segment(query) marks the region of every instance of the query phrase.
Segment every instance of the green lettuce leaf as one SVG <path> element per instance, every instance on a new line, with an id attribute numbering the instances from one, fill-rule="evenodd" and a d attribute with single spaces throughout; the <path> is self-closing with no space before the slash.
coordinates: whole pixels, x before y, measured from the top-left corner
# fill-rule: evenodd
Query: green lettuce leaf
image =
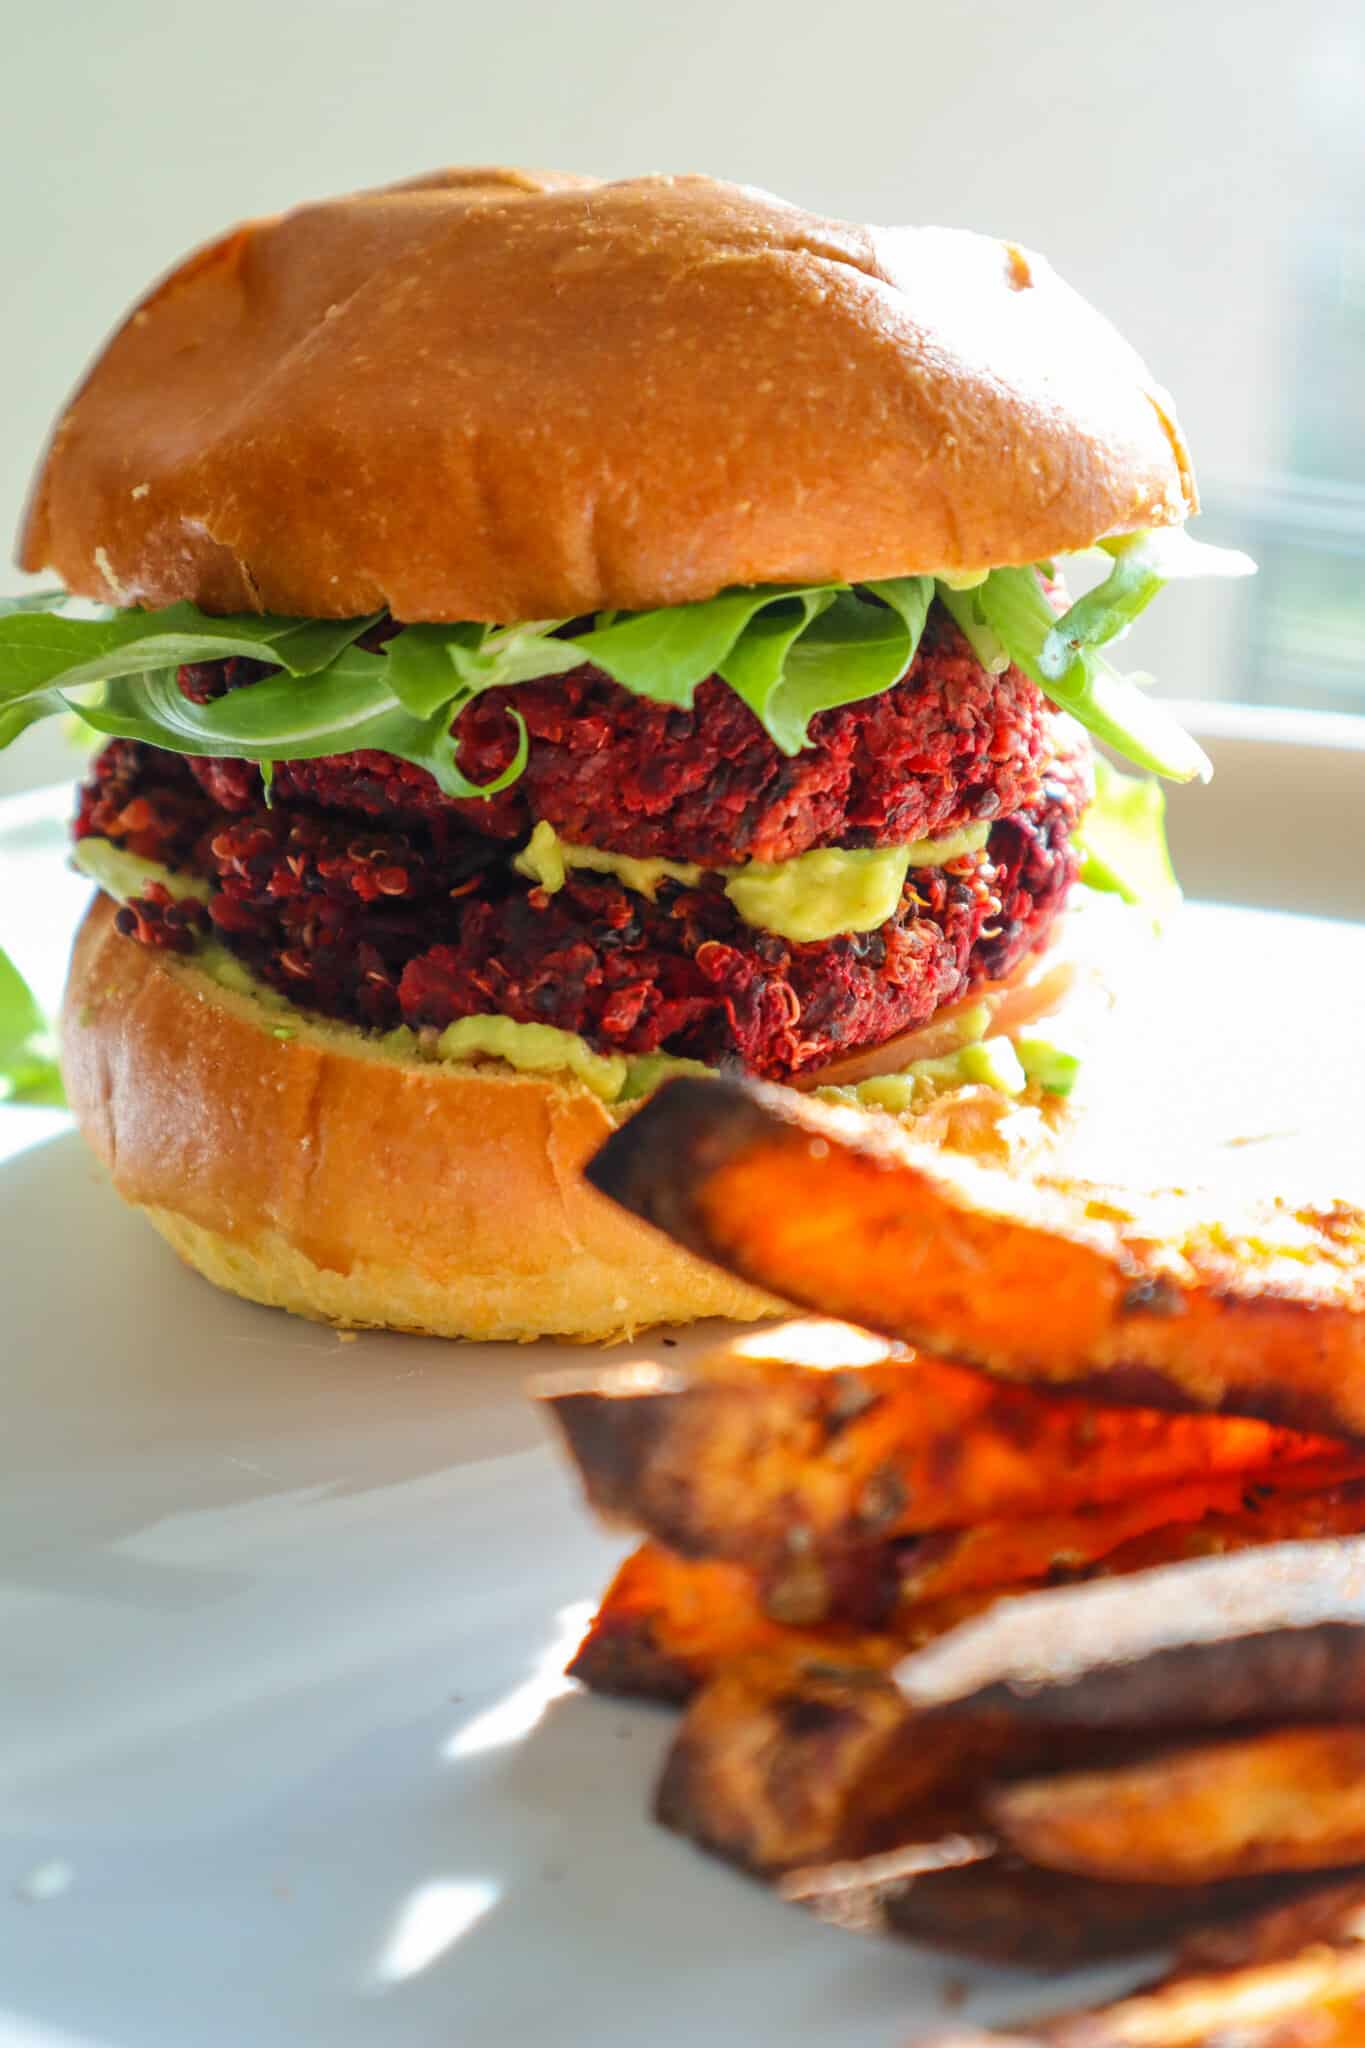
<path id="1" fill-rule="evenodd" d="M 0 1099 L 27 1103 L 62 1105 L 64 1097 L 53 1039 L 36 998 L 6 952 L 0 948 Z"/>
<path id="2" fill-rule="evenodd" d="M 378 619 L 327 621 L 260 616 L 212 617 L 185 603 L 150 612 L 100 612 L 48 592 L 0 606 L 0 747 L 42 718 L 73 713 L 93 729 L 176 752 L 254 760 L 268 779 L 273 763 L 372 748 L 427 769 L 452 798 L 489 796 L 521 775 L 528 755 L 525 725 L 510 696 L 505 707 L 518 741 L 512 763 L 492 784 L 476 785 L 459 770 L 451 727 L 474 697 L 594 663 L 635 695 L 686 710 L 702 680 L 718 673 L 789 757 L 808 746 L 811 721 L 824 711 L 878 694 L 899 681 L 912 662 L 936 591 L 988 669 L 998 673 L 1012 661 L 1102 740 L 1142 767 L 1179 778 L 1208 774 L 1206 757 L 1166 710 L 1113 670 L 1098 652 L 1170 576 L 1209 572 L 1208 557 L 1224 554 L 1166 533 L 1107 543 L 1115 565 L 1106 583 L 1057 620 L 1032 568 L 994 569 L 971 588 L 916 575 L 855 587 L 838 584 L 733 590 L 706 601 L 634 614 L 603 614 L 578 632 L 563 622 L 410 624 L 373 651 L 357 644 Z M 203 706 L 187 702 L 175 681 L 180 665 L 236 656 L 258 660 L 274 672 Z"/>
<path id="3" fill-rule="evenodd" d="M 1082 819 L 1074 840 L 1081 857 L 1080 880 L 1091 888 L 1116 894 L 1126 903 L 1144 908 L 1158 925 L 1179 903 L 1182 895 L 1171 862 L 1165 834 L 1165 795 L 1159 783 L 1150 777 L 1131 777 L 1121 772 L 1102 755 L 1095 756 L 1095 797 Z"/>

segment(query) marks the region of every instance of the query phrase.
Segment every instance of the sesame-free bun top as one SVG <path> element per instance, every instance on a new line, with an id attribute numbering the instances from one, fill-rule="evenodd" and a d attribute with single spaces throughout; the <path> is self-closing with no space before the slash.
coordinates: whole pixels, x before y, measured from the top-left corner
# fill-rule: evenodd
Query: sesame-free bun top
<path id="1" fill-rule="evenodd" d="M 193 600 L 210 611 L 508 621 L 702 600 L 727 585 L 858 579 L 1035 561 L 1115 533 L 1180 521 L 1197 506 L 1189 459 L 1170 401 L 1128 345 L 1041 260 L 1011 244 L 956 230 L 863 227 L 817 217 L 759 191 L 692 176 L 606 183 L 548 172 L 454 169 L 243 225 L 189 258 L 144 299 L 110 341 L 58 423 L 35 485 L 20 545 L 23 568 L 54 571 L 73 592 L 125 606 Z"/>

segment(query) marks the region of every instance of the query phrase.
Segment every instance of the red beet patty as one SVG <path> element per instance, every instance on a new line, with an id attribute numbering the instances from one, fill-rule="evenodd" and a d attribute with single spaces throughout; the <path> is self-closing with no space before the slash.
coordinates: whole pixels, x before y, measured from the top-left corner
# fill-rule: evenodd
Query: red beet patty
<path id="1" fill-rule="evenodd" d="M 475 783 L 490 783 L 512 761 L 517 739 L 508 703 L 525 718 L 531 747 L 525 774 L 511 787 L 490 800 L 456 801 L 444 798 L 427 772 L 374 751 L 279 765 L 273 792 L 283 802 L 304 802 L 412 827 L 453 818 L 494 839 L 523 841 L 535 820 L 547 820 L 571 843 L 717 866 L 786 859 L 816 846 L 860 847 L 899 844 L 945 833 L 969 822 L 1006 816 L 1037 800 L 1050 743 L 1047 706 L 1037 688 L 1015 668 L 994 676 L 982 669 L 946 611 L 934 604 L 915 659 L 901 682 L 879 696 L 819 714 L 811 723 L 809 747 L 794 759 L 782 755 L 743 702 L 717 677 L 702 683 L 690 713 L 638 699 L 592 667 L 478 699 L 458 721 L 460 769 Z M 257 769 L 237 761 L 198 761 L 193 770 L 217 806 L 239 813 L 262 803 Z M 180 671 L 184 693 L 201 703 L 263 672 L 253 663 L 198 664 Z"/>
<path id="2" fill-rule="evenodd" d="M 492 1013 L 578 1032 L 601 1051 L 666 1052 L 782 1078 L 925 1023 L 938 1007 L 1010 968 L 1044 938 L 1061 910 L 1078 865 L 1069 838 L 1088 793 L 1088 752 L 1051 734 L 1052 753 L 1031 769 L 1032 800 L 995 822 L 984 850 L 945 867 L 912 871 L 895 915 L 877 930 L 801 945 L 743 924 L 714 876 L 695 889 L 665 882 L 653 904 L 610 878 L 579 874 L 552 896 L 515 874 L 503 845 L 465 825 L 455 806 L 439 802 L 375 820 L 360 803 L 349 814 L 300 800 L 299 770 L 356 773 L 332 761 L 279 768 L 273 809 L 254 804 L 215 805 L 201 785 L 222 789 L 228 764 L 194 764 L 121 740 L 101 753 L 82 795 L 76 837 L 98 835 L 209 882 L 209 903 L 178 903 L 156 886 L 119 914 L 120 929 L 141 942 L 188 952 L 210 930 L 256 973 L 302 1007 L 374 1029 L 405 1023 L 426 1034 L 466 1015 Z M 963 812 L 922 811 L 933 831 Z M 869 839 L 900 836 L 883 828 L 857 827 Z M 595 824 L 578 835 L 600 844 L 607 835 Z M 854 835 L 846 806 L 842 838 Z"/>

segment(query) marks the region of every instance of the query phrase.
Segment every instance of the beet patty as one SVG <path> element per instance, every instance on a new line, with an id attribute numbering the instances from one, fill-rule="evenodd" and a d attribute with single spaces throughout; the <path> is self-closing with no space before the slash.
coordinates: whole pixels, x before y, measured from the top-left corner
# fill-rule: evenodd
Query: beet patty
<path id="1" fill-rule="evenodd" d="M 691 713 L 637 698 L 592 667 L 478 699 L 458 721 L 460 769 L 479 785 L 493 780 L 512 760 L 517 736 L 507 705 L 524 717 L 531 744 L 526 772 L 492 800 L 453 801 L 444 797 L 424 770 L 372 751 L 279 765 L 275 796 L 415 827 L 454 820 L 494 839 L 523 841 L 535 820 L 547 820 L 569 842 L 714 866 L 786 859 L 817 846 L 865 847 L 899 844 L 943 834 L 967 822 L 1005 817 L 1036 800 L 1050 744 L 1048 708 L 1036 687 L 1015 668 L 995 676 L 983 670 L 948 615 L 936 603 L 906 677 L 881 695 L 819 714 L 811 723 L 809 746 L 794 758 L 784 757 L 743 702 L 717 677 L 701 684 Z M 258 770 L 236 761 L 198 761 L 193 770 L 221 809 L 246 813 L 262 803 Z M 200 664 L 180 671 L 185 693 L 200 702 L 261 672 L 251 663 Z"/>
<path id="2" fill-rule="evenodd" d="M 374 1029 L 405 1023 L 423 1032 L 485 1012 L 577 1032 L 600 1050 L 739 1060 L 751 1071 L 778 1078 L 817 1068 L 840 1052 L 915 1028 L 979 981 L 1006 972 L 1048 934 L 1076 874 L 1070 833 L 1088 794 L 1085 749 L 1056 754 L 1037 772 L 1033 800 L 993 825 L 986 848 L 947 867 L 912 871 L 895 915 L 878 929 L 805 945 L 744 925 L 714 877 L 693 889 L 666 882 L 653 903 L 609 877 L 575 875 L 557 895 L 529 886 L 490 837 L 464 827 L 450 806 L 383 824 L 282 796 L 279 771 L 274 808 L 219 808 L 175 757 L 118 740 L 101 754 L 82 796 L 76 836 L 98 835 L 208 881 L 209 904 L 177 903 L 155 885 L 119 916 L 120 929 L 145 943 L 187 952 L 210 929 L 260 977 L 303 1007 Z"/>

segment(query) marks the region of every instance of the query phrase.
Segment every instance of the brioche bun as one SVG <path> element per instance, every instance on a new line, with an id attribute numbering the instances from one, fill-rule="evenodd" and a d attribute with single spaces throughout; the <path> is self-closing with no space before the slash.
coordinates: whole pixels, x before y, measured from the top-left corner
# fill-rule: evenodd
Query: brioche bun
<path id="1" fill-rule="evenodd" d="M 139 1208 L 193 1267 L 234 1294 L 341 1326 L 382 1326 L 452 1337 L 525 1340 L 550 1335 L 602 1342 L 648 1325 L 716 1315 L 754 1321 L 782 1306 L 684 1253 L 588 1188 L 580 1169 L 623 1116 L 578 1083 L 518 1073 L 499 1061 L 458 1067 L 382 1054 L 361 1032 L 226 989 L 192 959 L 143 948 L 115 931 L 116 904 L 97 893 L 76 939 L 62 1018 L 62 1062 L 69 1101 L 84 1134 L 122 1197 Z M 978 1086 L 937 1102 L 915 1125 L 924 1136 L 997 1158 L 1020 1155 L 1048 1139 L 1047 1119 Z"/>
<path id="2" fill-rule="evenodd" d="M 1039 259 L 1008 243 L 952 229 L 871 229 L 813 216 L 761 192 L 689 176 L 608 183 L 539 171 L 453 170 L 243 225 L 189 258 L 148 295 L 108 344 L 59 422 L 36 482 L 20 546 L 24 568 L 53 570 L 74 593 L 128 607 L 192 600 L 208 610 L 348 617 L 388 609 L 400 620 L 520 620 L 703 600 L 727 585 L 861 579 L 1032 562 L 1118 532 L 1182 521 L 1197 506 L 1189 459 L 1170 401 L 1128 345 Z"/>

